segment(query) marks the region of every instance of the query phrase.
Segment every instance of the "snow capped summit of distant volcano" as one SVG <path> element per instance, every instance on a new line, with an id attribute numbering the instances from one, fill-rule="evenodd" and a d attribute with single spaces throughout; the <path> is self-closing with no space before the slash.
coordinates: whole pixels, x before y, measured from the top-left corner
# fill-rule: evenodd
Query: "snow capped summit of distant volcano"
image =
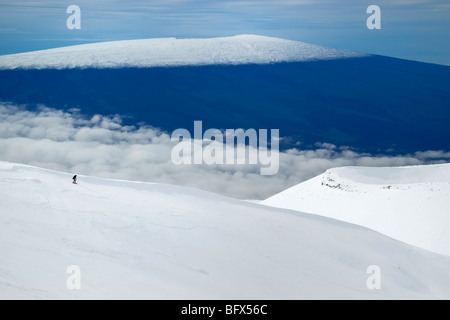
<path id="1" fill-rule="evenodd" d="M 31 69 L 104 68 L 139 67 L 155 67 L 209 65 L 267 64 L 271 63 L 337 59 L 366 56 L 357 52 L 328 48 L 296 41 L 253 35 L 237 35 L 239 36 L 202 39 L 188 39 L 166 38 L 116 41 L 87 44 L 23 53 L 0 56 L 0 69 L 15 69 L 20 68 Z"/>

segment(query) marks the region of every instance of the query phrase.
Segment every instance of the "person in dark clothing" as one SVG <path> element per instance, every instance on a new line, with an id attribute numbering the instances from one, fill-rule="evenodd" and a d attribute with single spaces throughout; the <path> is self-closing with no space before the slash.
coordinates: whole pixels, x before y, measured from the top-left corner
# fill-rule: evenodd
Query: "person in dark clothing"
<path id="1" fill-rule="evenodd" d="M 73 175 L 75 176 L 71 179 L 73 179 L 73 184 L 77 184 L 77 175 Z"/>

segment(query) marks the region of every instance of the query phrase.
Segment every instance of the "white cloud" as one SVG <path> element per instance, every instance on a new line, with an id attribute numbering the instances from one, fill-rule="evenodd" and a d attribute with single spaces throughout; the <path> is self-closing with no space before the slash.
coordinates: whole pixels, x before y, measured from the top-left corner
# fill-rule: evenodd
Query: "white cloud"
<path id="1" fill-rule="evenodd" d="M 83 117 L 78 110 L 64 112 L 59 110 L 42 107 L 36 111 L 28 111 L 23 107 L 7 104 L 0 104 L 0 160 L 22 163 L 58 170 L 80 175 L 91 175 L 100 177 L 168 183 L 196 187 L 234 197 L 248 199 L 263 199 L 323 172 L 330 167 L 355 165 L 362 166 L 391 166 L 412 165 L 450 160 L 450 152 L 436 151 L 418 152 L 410 155 L 392 156 L 376 156 L 358 153 L 346 148 L 339 148 L 325 142 L 317 143 L 318 150 L 304 150 L 292 149 L 280 153 L 280 165 L 278 174 L 271 176 L 260 176 L 259 165 L 174 165 L 171 160 L 171 152 L 175 142 L 170 142 L 170 135 L 149 126 L 124 126 L 119 116 L 108 117 L 100 115 L 96 115 L 90 118 Z"/>

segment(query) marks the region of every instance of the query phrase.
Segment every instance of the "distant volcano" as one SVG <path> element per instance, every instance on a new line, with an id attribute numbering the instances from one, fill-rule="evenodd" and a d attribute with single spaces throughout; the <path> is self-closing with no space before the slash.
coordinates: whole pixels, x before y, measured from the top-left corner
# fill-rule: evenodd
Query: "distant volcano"
<path id="1" fill-rule="evenodd" d="M 450 118 L 450 67 L 327 48 L 294 41 L 258 36 L 244 35 L 226 38 L 200 39 L 177 39 L 173 38 L 118 41 L 74 46 L 12 55 L 0 56 L 0 100 L 26 105 L 30 110 L 39 104 L 61 109 L 80 108 L 84 114 L 125 114 L 130 124 L 142 122 L 170 132 L 178 128 L 192 129 L 193 120 L 201 120 L 206 128 L 232 128 L 279 129 L 282 137 L 281 149 L 313 146 L 317 141 L 352 147 L 358 151 L 376 153 L 408 153 L 427 150 L 447 150 L 450 145 L 448 125 Z"/>

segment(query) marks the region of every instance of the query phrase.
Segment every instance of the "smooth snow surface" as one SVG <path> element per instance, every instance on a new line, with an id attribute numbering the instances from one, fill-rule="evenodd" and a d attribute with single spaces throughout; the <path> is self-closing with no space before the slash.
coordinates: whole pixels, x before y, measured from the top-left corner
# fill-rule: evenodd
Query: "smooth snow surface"
<path id="1" fill-rule="evenodd" d="M 266 205 L 312 213 L 345 221 L 367 227 L 404 242 L 432 251 L 443 254 L 450 255 L 450 164 L 386 168 L 354 167 L 344 167 L 331 169 L 316 177 L 282 192 L 262 202 Z"/>
<path id="2" fill-rule="evenodd" d="M 160 299 L 266 299 L 333 298 L 389 299 L 402 298 L 450 298 L 450 258 L 413 247 L 362 227 L 327 218 L 235 200 L 198 190 L 168 185 L 108 180 L 78 175 L 78 185 L 72 184 L 72 175 L 23 165 L 0 162 L 0 299 L 126 298 Z M 381 290 L 369 290 L 366 285 L 369 275 L 365 272 L 371 264 L 381 268 Z M 65 286 L 69 275 L 66 271 L 72 264 L 80 267 L 81 290 L 70 290 Z"/>
<path id="3" fill-rule="evenodd" d="M 184 39 L 170 38 L 130 40 L 97 43 L 80 45 L 16 54 L 0 56 L 0 69 L 15 69 L 19 68 L 33 69 L 100 68 L 147 67 L 158 67 L 204 65 L 267 64 L 281 62 L 290 62 L 358 57 L 366 55 L 350 51 L 327 48 L 296 41 L 253 35 L 241 35 L 232 37 L 201 39 Z"/>

